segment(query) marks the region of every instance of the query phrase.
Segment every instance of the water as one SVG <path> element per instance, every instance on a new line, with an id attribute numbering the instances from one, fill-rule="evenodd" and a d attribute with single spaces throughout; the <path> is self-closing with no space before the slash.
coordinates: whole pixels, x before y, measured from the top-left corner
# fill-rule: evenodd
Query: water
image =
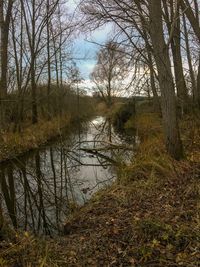
<path id="1" fill-rule="evenodd" d="M 0 179 L 2 206 L 5 218 L 14 228 L 18 228 L 30 231 L 36 234 L 46 234 L 50 235 L 61 232 L 66 218 L 73 210 L 76 205 L 82 205 L 91 198 L 92 195 L 100 189 L 110 184 L 116 177 L 113 165 L 113 161 L 125 155 L 123 149 L 110 149 L 113 144 L 126 144 L 128 140 L 125 140 L 113 130 L 111 123 L 102 117 L 98 117 L 82 125 L 66 135 L 59 138 L 54 142 L 38 150 L 28 153 L 24 157 L 19 157 L 0 166 Z M 126 153 L 127 161 L 130 153 Z M 94 149 L 99 149 L 97 154 Z"/>

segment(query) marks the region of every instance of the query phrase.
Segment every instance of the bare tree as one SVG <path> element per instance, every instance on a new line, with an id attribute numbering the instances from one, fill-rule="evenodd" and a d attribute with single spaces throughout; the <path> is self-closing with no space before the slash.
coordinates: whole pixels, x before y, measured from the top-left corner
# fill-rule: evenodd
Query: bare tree
<path id="1" fill-rule="evenodd" d="M 166 1 L 162 1 L 165 12 L 165 16 L 164 17 L 166 21 L 167 26 L 169 35 L 173 59 L 174 69 L 175 79 L 176 83 L 177 95 L 179 102 L 183 110 L 187 107 L 188 103 L 188 96 L 185 79 L 184 74 L 182 61 L 181 46 L 181 40 L 180 9 L 180 5 L 179 1 L 170 0 L 168 4 Z"/>
<path id="2" fill-rule="evenodd" d="M 7 91 L 7 79 L 8 59 L 8 48 L 9 32 L 9 28 L 11 19 L 13 3 L 13 0 L 5 1 L 1 0 L 0 3 L 0 37 L 1 35 L 0 44 L 0 59 L 1 64 L 0 81 L 0 87 L 1 97 L 3 97 L 6 95 Z M 5 7 L 6 5 L 6 9 L 5 11 Z"/>
<path id="3" fill-rule="evenodd" d="M 97 55 L 97 63 L 91 75 L 91 78 L 95 85 L 95 88 L 101 95 L 108 107 L 112 107 L 111 106 L 113 102 L 113 97 L 118 95 L 123 88 L 123 81 L 128 71 L 128 67 L 125 55 L 125 51 L 124 51 L 115 43 L 110 41 L 105 44 L 105 47 L 101 48 Z"/>
<path id="4" fill-rule="evenodd" d="M 195 34 L 198 39 L 198 40 L 200 44 L 200 33 L 199 16 L 199 10 L 198 3 L 197 1 L 193 1 L 195 2 L 195 10 L 193 10 L 192 5 L 188 0 L 181 0 L 183 1 L 179 1 L 182 9 L 182 12 L 185 13 L 185 14 L 191 25 Z"/>
<path id="5" fill-rule="evenodd" d="M 172 73 L 169 54 L 168 47 L 165 42 L 163 28 L 162 15 L 161 0 L 149 0 L 149 5 L 150 33 L 157 67 L 158 73 L 159 82 L 161 91 L 162 105 L 163 122 L 165 135 L 166 145 L 167 150 L 172 157 L 178 160 L 183 157 L 183 151 L 178 125 L 176 111 L 176 106 L 175 93 Z"/>
<path id="6" fill-rule="evenodd" d="M 13 4 L 13 0 L 7 0 L 9 1 L 1 0 L 0 3 L 0 100 L 1 109 L 0 111 L 1 115 L 0 122 L 2 127 L 4 123 L 4 106 L 3 101 L 4 101 L 7 94 L 7 84 L 8 64 L 8 50 L 9 32 L 9 28 L 11 19 Z"/>
<path id="7" fill-rule="evenodd" d="M 90 24 L 92 20 L 95 22 L 97 27 L 103 23 L 112 22 L 120 29 L 128 39 L 130 43 L 141 55 L 141 61 L 147 63 L 151 72 L 153 89 L 155 90 L 153 76 L 158 77 L 161 93 L 162 105 L 162 111 L 163 121 L 167 150 L 172 157 L 179 159 L 183 156 L 182 146 L 178 126 L 176 110 L 176 101 L 174 81 L 171 69 L 171 60 L 169 54 L 169 45 L 171 42 L 171 38 L 174 38 L 174 30 L 173 21 L 170 21 L 170 31 L 168 43 L 167 44 L 164 36 L 163 13 L 161 5 L 161 0 L 143 1 L 132 1 L 126 0 L 122 1 L 114 0 L 108 2 L 96 0 L 92 6 L 90 0 L 85 0 L 82 9 L 86 17 L 86 26 L 87 24 L 87 17 Z M 180 61 L 180 47 L 178 47 L 176 53 L 179 58 L 179 68 L 182 74 L 181 79 L 184 83 L 184 78 L 182 72 L 182 67 Z M 176 40 L 178 46 L 179 44 L 179 35 Z M 145 44 L 141 48 L 141 41 Z M 153 63 L 155 59 L 156 65 L 156 69 Z M 178 28 L 177 24 L 177 30 L 179 34 Z"/>

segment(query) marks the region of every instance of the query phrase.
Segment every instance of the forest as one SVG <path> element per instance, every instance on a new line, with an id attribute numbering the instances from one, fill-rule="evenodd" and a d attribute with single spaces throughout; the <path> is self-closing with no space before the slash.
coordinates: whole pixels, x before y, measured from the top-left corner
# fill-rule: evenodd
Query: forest
<path id="1" fill-rule="evenodd" d="M 194 0 L 0 0 L 0 266 L 10 267 L 19 266 L 53 266 L 113 266 L 118 267 L 169 266 L 200 267 L 200 45 L 200 0 Z"/>

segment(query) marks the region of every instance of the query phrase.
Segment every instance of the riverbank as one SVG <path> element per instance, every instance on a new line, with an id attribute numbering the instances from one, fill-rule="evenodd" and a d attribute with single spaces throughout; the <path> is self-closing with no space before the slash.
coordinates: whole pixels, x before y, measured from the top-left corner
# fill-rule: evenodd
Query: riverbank
<path id="1" fill-rule="evenodd" d="M 179 162 L 174 161 L 166 154 L 162 135 L 160 118 L 154 114 L 143 114 L 125 125 L 129 127 L 133 125 L 137 127 L 141 142 L 136 157 L 133 157 L 131 164 L 118 170 L 118 181 L 109 188 L 101 191 L 86 205 L 76 210 L 66 223 L 65 228 L 65 236 L 42 241 L 25 232 L 20 235 L 10 234 L 10 241 L 1 243 L 0 266 L 123 266 L 181 266 L 198 267 L 200 260 L 200 227 L 199 218 L 200 196 L 200 130 L 199 119 L 188 117 L 181 124 L 181 130 L 186 152 L 186 159 Z"/>
<path id="2" fill-rule="evenodd" d="M 62 135 L 65 130 L 70 129 L 75 122 L 77 122 L 77 118 L 69 115 L 63 115 L 62 117 L 58 116 L 48 121 L 46 120 L 41 120 L 36 124 L 25 127 L 20 133 L 18 132 L 12 133 L 14 132 L 6 132 L 1 134 L 0 139 L 1 137 L 0 146 L 0 162 L 12 159 L 25 153 L 31 150 L 36 149 L 50 141 L 55 138 Z M 84 120 L 84 118 L 80 118 L 80 120 Z M 89 115 L 85 116 L 89 118 Z"/>

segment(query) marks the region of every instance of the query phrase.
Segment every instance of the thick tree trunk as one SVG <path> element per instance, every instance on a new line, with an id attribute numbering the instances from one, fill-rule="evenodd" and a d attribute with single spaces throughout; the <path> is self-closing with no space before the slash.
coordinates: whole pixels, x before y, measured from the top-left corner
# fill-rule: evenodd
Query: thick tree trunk
<path id="1" fill-rule="evenodd" d="M 180 26 L 180 20 L 181 19 L 177 18 L 176 25 L 174 31 L 174 37 L 171 44 L 172 46 L 173 59 L 174 65 L 175 77 L 177 90 L 177 94 L 178 98 L 183 106 L 183 107 L 187 105 L 188 101 L 188 97 L 186 85 L 184 75 L 182 61 L 181 49 L 181 45 Z"/>
<path id="2" fill-rule="evenodd" d="M 8 59 L 8 42 L 9 32 L 9 28 L 11 17 L 12 8 L 13 4 L 13 1 L 11 0 L 8 1 L 8 5 L 7 10 L 5 16 L 4 13 L 4 8 L 3 3 L 5 2 L 1 0 L 0 3 L 0 37 L 1 35 L 0 44 L 0 62 L 1 66 L 0 81 L 0 89 L 1 97 L 5 97 L 7 92 L 7 79 Z"/>
<path id="3" fill-rule="evenodd" d="M 0 87 L 1 97 L 3 98 L 6 96 L 7 92 L 7 77 L 8 59 L 8 30 L 5 24 L 4 22 L 3 27 L 1 27 L 1 72 Z"/>
<path id="4" fill-rule="evenodd" d="M 197 95 L 196 98 L 196 102 L 200 110 L 200 56 L 199 58 L 198 72 L 197 79 L 197 93 L 196 91 Z"/>
<path id="5" fill-rule="evenodd" d="M 142 14 L 142 10 L 140 1 L 136 1 L 137 8 L 139 9 L 141 23 L 142 29 L 142 34 L 144 39 L 147 52 L 147 57 L 148 59 L 147 64 L 149 68 L 150 72 L 150 77 L 151 89 L 153 96 L 153 103 L 155 112 L 161 113 L 161 110 L 160 102 L 155 82 L 155 74 L 154 70 L 153 57 L 151 49 L 151 46 L 149 42 L 149 36 L 148 32 L 146 28 L 146 22 Z"/>
<path id="6" fill-rule="evenodd" d="M 183 157 L 183 152 L 182 143 L 180 137 L 179 129 L 177 119 L 176 108 L 175 93 L 172 73 L 171 68 L 168 48 L 165 42 L 163 32 L 162 15 L 161 0 L 150 0 L 149 3 L 150 27 L 150 34 L 152 42 L 158 73 L 159 82 L 161 91 L 161 103 L 163 119 L 166 147 L 168 152 L 173 158 L 178 160 Z"/>
<path id="7" fill-rule="evenodd" d="M 0 195 L 0 239 L 2 236 L 1 235 L 1 231 L 3 227 L 4 221 L 3 214 L 2 203 L 2 199 Z"/>
<path id="8" fill-rule="evenodd" d="M 197 103 L 199 110 L 200 108 L 200 55 L 199 57 L 198 73 L 197 76 L 197 92 L 196 90 L 197 98 Z M 200 15 L 199 12 L 200 14 L 199 9 L 198 0 L 194 0 L 195 12 L 195 14 L 197 21 L 198 26 L 200 27 L 200 23 L 199 18 Z"/>
<path id="9" fill-rule="evenodd" d="M 11 18 L 11 14 L 13 5 L 13 0 L 9 0 L 8 2 L 8 6 L 6 12 L 6 14 L 4 14 L 4 1 L 2 0 L 0 2 L 0 123 L 2 128 L 4 125 L 5 116 L 4 101 L 7 94 L 7 81 L 8 61 L 8 47 L 9 27 Z"/>
<path id="10" fill-rule="evenodd" d="M 32 5 L 32 15 L 33 13 L 32 21 L 32 35 L 31 50 L 31 85 L 32 103 L 32 123 L 34 124 L 38 122 L 38 117 L 37 104 L 37 100 L 36 96 L 37 96 L 36 92 L 37 88 L 35 77 L 36 75 L 35 70 L 36 64 L 35 51 L 35 36 L 36 38 L 35 29 L 35 25 L 36 21 L 35 16 L 35 0 L 33 0 Z"/>
<path id="11" fill-rule="evenodd" d="M 174 67 L 175 78 L 177 93 L 178 101 L 183 111 L 186 109 L 188 102 L 188 96 L 186 84 L 184 76 L 181 51 L 181 41 L 180 20 L 180 5 L 181 4 L 177 3 L 177 10 L 174 6 L 174 1 L 170 0 L 170 10 L 168 10 L 168 6 L 166 1 L 164 0 L 163 1 L 163 5 L 165 12 L 165 18 L 169 34 L 169 36 L 173 30 L 173 35 L 171 39 L 171 46 L 173 59 Z M 174 22 L 174 28 L 172 25 Z"/>
<path id="12" fill-rule="evenodd" d="M 50 14 L 49 10 L 50 12 L 50 5 L 49 0 L 47 0 L 47 59 L 48 71 L 48 75 L 47 92 L 47 104 L 48 119 L 52 118 L 51 117 L 51 110 L 50 101 L 51 85 L 51 68 L 50 51 L 50 20 L 49 18 Z"/>
<path id="13" fill-rule="evenodd" d="M 150 78 L 151 88 L 153 95 L 153 100 L 154 108 L 155 112 L 161 113 L 160 112 L 161 110 L 159 97 L 157 92 L 155 80 L 155 76 L 154 72 L 153 63 L 151 52 L 150 52 L 147 47 L 148 53 L 149 64 L 150 74 Z"/>
<path id="14" fill-rule="evenodd" d="M 196 105 L 198 105 L 198 95 L 197 86 L 195 78 L 195 76 L 192 64 L 192 59 L 190 49 L 188 33 L 187 28 L 186 22 L 185 15 L 183 15 L 183 20 L 184 32 L 185 38 L 186 52 L 187 58 L 189 69 L 190 76 L 192 88 L 193 100 Z"/>
<path id="15" fill-rule="evenodd" d="M 5 82 L 2 81 L 3 77 L 2 79 L 3 60 L 2 56 L 3 54 L 3 34 L 4 20 L 3 15 L 4 17 L 3 6 L 3 1 L 0 1 L 0 126 L 2 129 L 3 125 L 4 118 L 3 111 L 4 110 L 3 108 L 4 90 L 3 82 L 4 84 Z"/>
<path id="16" fill-rule="evenodd" d="M 199 21 L 199 17 L 194 14 L 192 7 L 189 1 L 187 0 L 181 0 L 180 3 L 182 10 L 185 14 L 191 25 L 195 34 L 199 41 L 200 44 L 200 32 Z M 196 8 L 195 10 L 195 14 L 197 12 Z M 197 6 L 196 7 L 197 9 Z"/>
<path id="17" fill-rule="evenodd" d="M 35 64 L 34 64 L 35 62 L 34 55 L 32 55 L 31 66 L 31 87 L 32 103 L 32 123 L 34 124 L 38 122 L 38 116 L 37 107 L 36 90 L 37 88 L 35 78 Z"/>

